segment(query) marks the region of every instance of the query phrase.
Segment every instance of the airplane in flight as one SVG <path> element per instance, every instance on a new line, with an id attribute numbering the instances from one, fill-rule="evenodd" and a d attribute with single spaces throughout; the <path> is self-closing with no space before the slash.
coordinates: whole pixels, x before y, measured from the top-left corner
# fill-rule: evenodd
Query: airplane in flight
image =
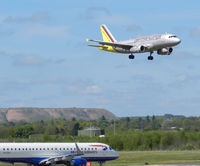
<path id="1" fill-rule="evenodd" d="M 118 42 L 113 36 L 109 30 L 106 26 L 107 25 L 101 25 L 100 28 L 103 40 L 103 41 L 88 39 L 85 40 L 88 42 L 95 42 L 101 44 L 99 45 L 87 45 L 89 46 L 96 47 L 102 50 L 111 52 L 118 53 L 130 54 L 128 59 L 133 59 L 136 57 L 132 54 L 135 53 L 141 53 L 150 52 L 150 56 L 148 56 L 148 60 L 153 60 L 153 56 L 152 55 L 154 51 L 157 51 L 157 54 L 162 55 L 169 55 L 173 52 L 173 48 L 171 48 L 177 45 L 182 41 L 174 34 L 167 34 L 169 33 L 163 34 L 159 34 L 143 37 L 127 40 Z"/>
<path id="2" fill-rule="evenodd" d="M 32 166 L 30 165 L 39 166 L 54 166 L 57 164 L 64 164 L 68 166 L 86 166 L 86 162 L 93 162 L 91 161 L 99 162 L 100 166 L 105 162 L 109 160 L 116 160 L 119 156 L 115 150 L 114 150 L 108 145 L 101 143 L 0 143 L 0 162 L 5 162 L 14 164 L 18 162 L 21 163 L 27 163 L 27 166 Z"/>

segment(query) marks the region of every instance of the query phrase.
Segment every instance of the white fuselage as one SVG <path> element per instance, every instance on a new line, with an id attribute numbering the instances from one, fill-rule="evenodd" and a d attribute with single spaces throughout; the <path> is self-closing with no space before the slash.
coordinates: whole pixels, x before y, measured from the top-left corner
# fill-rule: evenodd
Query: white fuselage
<path id="1" fill-rule="evenodd" d="M 151 52 L 156 51 L 163 48 L 167 48 L 172 47 L 178 45 L 181 41 L 179 38 L 172 34 L 159 34 L 157 35 L 153 35 L 139 38 L 133 39 L 128 40 L 119 42 L 117 43 L 132 45 L 134 46 L 130 49 L 124 49 L 116 47 L 114 48 L 117 52 L 122 53 L 134 53 Z M 142 45 L 143 46 L 145 47 L 145 50 L 141 51 L 143 50 L 140 49 Z"/>
<path id="2" fill-rule="evenodd" d="M 135 58 L 134 53 L 142 53 L 149 52 L 151 56 L 148 56 L 148 60 L 153 60 L 153 56 L 152 55 L 154 51 L 156 51 L 158 55 L 170 55 L 173 51 L 173 47 L 179 44 L 181 41 L 176 35 L 172 34 L 159 34 L 143 37 L 128 40 L 122 41 L 117 41 L 106 26 L 105 24 L 104 24 L 100 26 L 100 28 L 101 32 L 103 41 L 96 40 L 90 39 L 86 39 L 87 42 L 93 42 L 98 43 L 101 45 L 97 45 L 89 44 L 88 46 L 100 48 L 98 49 L 102 50 L 117 53 L 130 54 L 128 59 L 133 59 Z"/>
<path id="3" fill-rule="evenodd" d="M 63 156 L 72 155 L 76 153 L 77 151 L 75 144 L 76 143 L 0 143 L 0 161 L 14 163 L 14 162 L 18 162 L 31 163 L 36 164 L 45 159 L 51 158 L 52 157 Z M 104 162 L 104 161 L 116 159 L 119 157 L 117 153 L 109 146 L 105 144 L 99 143 L 77 143 L 77 144 L 79 148 L 83 153 L 84 154 L 79 157 L 86 159 L 88 161 L 100 161 Z"/>

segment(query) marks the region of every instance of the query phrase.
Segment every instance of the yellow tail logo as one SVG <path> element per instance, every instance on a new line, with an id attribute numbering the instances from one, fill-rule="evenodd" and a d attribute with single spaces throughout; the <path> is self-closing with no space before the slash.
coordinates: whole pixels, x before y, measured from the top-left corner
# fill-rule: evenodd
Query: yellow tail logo
<path id="1" fill-rule="evenodd" d="M 108 42 L 116 42 L 115 38 L 113 36 L 106 26 L 107 25 L 101 25 L 100 27 L 103 40 L 103 41 Z"/>
<path id="2" fill-rule="evenodd" d="M 113 36 L 106 26 L 107 25 L 101 25 L 100 28 L 103 40 L 103 41 L 108 42 L 116 42 L 115 38 Z M 104 45 L 104 47 L 99 47 L 99 49 L 112 52 L 117 52 L 112 46 Z"/>

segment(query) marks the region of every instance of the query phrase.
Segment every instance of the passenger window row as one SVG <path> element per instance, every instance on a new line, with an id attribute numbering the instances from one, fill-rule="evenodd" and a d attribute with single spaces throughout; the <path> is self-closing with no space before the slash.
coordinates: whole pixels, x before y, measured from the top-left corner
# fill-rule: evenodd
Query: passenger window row
<path id="1" fill-rule="evenodd" d="M 29 149 L 29 151 L 33 150 L 31 151 L 36 150 L 68 150 L 66 151 L 72 150 L 76 150 L 76 148 L 3 148 L 3 151 L 7 151 L 11 150 L 11 151 L 15 150 L 16 152 L 16 150 L 20 151 L 20 150 L 24 151 L 28 151 Z M 91 151 L 96 150 L 97 150 L 97 148 L 81 148 L 81 150 L 93 150 Z"/>
<path id="2" fill-rule="evenodd" d="M 82 152 L 83 150 L 87 151 L 85 150 L 92 150 L 90 151 L 97 150 L 97 148 L 81 148 Z"/>

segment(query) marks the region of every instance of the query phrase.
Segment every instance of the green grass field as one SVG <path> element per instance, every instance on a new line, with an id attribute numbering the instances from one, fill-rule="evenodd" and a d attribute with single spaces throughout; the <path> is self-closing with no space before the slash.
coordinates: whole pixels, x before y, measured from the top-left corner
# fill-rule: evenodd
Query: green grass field
<path id="1" fill-rule="evenodd" d="M 120 158 L 116 160 L 107 162 L 103 165 L 106 166 L 126 166 L 137 165 L 152 164 L 169 164 L 188 163 L 200 163 L 200 151 L 121 151 L 123 152 L 119 152 Z M 2 163 L 0 163 L 0 166 L 11 166 L 10 164 Z M 24 164 L 15 164 L 15 166 L 27 166 Z M 92 163 L 92 166 L 99 166 L 99 164 L 97 163 Z"/>
<path id="2" fill-rule="evenodd" d="M 119 152 L 120 158 L 117 160 L 111 161 L 106 163 L 105 166 L 121 166 L 140 165 L 144 165 L 145 163 L 152 164 L 167 164 L 186 163 L 200 163 L 200 151 L 126 151 L 128 152 L 122 151 L 124 152 Z"/>

